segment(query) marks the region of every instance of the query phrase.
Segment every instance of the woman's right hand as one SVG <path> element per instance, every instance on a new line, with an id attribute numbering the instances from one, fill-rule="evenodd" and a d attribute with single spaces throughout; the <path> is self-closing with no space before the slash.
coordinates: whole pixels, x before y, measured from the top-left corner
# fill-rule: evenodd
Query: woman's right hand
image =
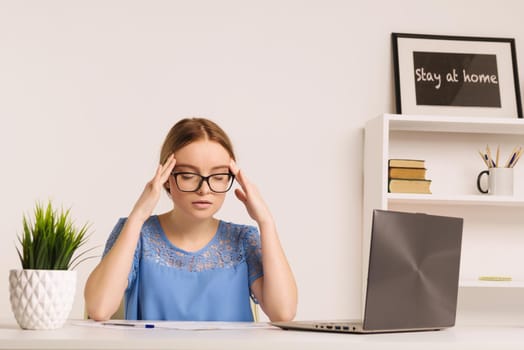
<path id="1" fill-rule="evenodd" d="M 99 321 L 109 319 L 118 308 L 128 284 L 128 277 L 133 261 L 135 252 L 143 223 L 150 217 L 159 200 L 161 192 L 175 165 L 176 161 L 172 153 L 164 164 L 159 165 L 153 178 L 148 182 L 139 198 L 135 204 L 118 237 L 111 249 L 89 276 L 84 291 L 86 303 L 86 309 L 90 317 Z"/>
<path id="2" fill-rule="evenodd" d="M 167 182 L 176 163 L 176 159 L 174 158 L 174 154 L 171 154 L 163 165 L 159 164 L 154 177 L 146 185 L 142 193 L 134 206 L 130 216 L 143 221 L 150 217 L 159 200 L 161 191 L 164 189 L 163 185 Z"/>

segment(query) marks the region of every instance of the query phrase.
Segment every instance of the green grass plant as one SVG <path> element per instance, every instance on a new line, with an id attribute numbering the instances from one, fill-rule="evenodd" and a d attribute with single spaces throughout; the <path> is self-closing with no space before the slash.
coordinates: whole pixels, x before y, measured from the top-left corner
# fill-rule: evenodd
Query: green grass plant
<path id="1" fill-rule="evenodd" d="M 25 215 L 23 217 L 23 233 L 18 238 L 21 248 L 17 250 L 23 269 L 64 270 L 69 270 L 88 258 L 82 258 L 90 249 L 82 252 L 73 257 L 79 248 L 83 246 L 87 242 L 89 225 L 87 224 L 77 228 L 70 217 L 70 209 L 58 211 L 54 209 L 50 201 L 45 205 L 38 203 L 35 205 L 33 221 Z"/>

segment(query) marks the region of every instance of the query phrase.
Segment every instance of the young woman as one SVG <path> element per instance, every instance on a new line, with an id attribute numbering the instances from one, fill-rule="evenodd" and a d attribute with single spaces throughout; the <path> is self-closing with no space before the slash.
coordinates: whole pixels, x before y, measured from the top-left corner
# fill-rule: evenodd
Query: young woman
<path id="1" fill-rule="evenodd" d="M 148 182 L 128 217 L 119 220 L 108 239 L 102 260 L 89 276 L 84 291 L 88 315 L 94 320 L 107 320 L 118 308 L 124 296 L 126 319 L 213 321 L 253 321 L 249 298 L 256 301 L 271 321 L 293 319 L 296 312 L 297 290 L 293 275 L 280 243 L 273 218 L 257 189 L 237 166 L 231 142 L 223 130 L 210 120 L 198 118 L 180 120 L 170 130 L 161 149 L 160 163 L 152 180 Z M 236 196 L 245 206 L 250 216 L 257 224 L 258 228 L 221 221 L 215 217 L 235 179 L 241 187 L 235 190 Z M 164 188 L 173 201 L 173 209 L 160 215 L 152 215 Z"/>

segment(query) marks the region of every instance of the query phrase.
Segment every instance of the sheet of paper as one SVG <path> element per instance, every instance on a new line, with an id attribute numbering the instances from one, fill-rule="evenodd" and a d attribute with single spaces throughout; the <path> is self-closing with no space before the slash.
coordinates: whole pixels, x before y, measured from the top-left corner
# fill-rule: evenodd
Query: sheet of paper
<path id="1" fill-rule="evenodd" d="M 185 330 L 226 330 L 249 329 L 274 328 L 270 324 L 262 322 L 176 322 L 166 321 L 154 325 L 158 328 L 172 329 Z"/>
<path id="2" fill-rule="evenodd" d="M 112 320 L 104 322 L 98 322 L 91 320 L 73 321 L 71 323 L 72 325 L 85 327 L 99 327 L 115 329 L 142 329 L 147 328 L 176 330 L 193 331 L 231 330 L 248 329 L 263 329 L 274 328 L 274 326 L 264 322 L 191 322 L 169 321 L 138 321 Z"/>

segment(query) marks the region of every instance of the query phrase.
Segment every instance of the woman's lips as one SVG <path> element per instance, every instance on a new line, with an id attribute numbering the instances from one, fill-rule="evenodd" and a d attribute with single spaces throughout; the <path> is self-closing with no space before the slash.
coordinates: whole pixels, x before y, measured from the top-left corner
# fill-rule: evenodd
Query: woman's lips
<path id="1" fill-rule="evenodd" d="M 199 209 L 206 209 L 208 208 L 213 204 L 209 201 L 201 200 L 199 201 L 194 201 L 192 202 L 193 206 Z"/>

